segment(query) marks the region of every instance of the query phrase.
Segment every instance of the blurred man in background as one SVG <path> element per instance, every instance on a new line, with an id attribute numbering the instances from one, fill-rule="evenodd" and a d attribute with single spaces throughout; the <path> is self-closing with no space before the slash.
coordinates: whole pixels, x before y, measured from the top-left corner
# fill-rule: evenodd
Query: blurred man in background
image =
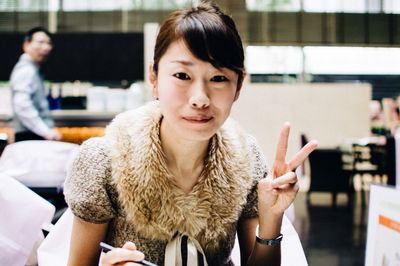
<path id="1" fill-rule="evenodd" d="M 15 141 L 32 140 L 60 140 L 61 136 L 54 128 L 54 123 L 51 116 L 45 92 L 43 77 L 40 71 L 40 66 L 48 57 L 52 49 L 51 35 L 45 28 L 37 27 L 28 31 L 24 36 L 23 49 L 23 53 L 20 57 L 11 74 L 10 81 L 12 92 L 12 101 L 14 116 L 13 118 L 15 134 Z"/>

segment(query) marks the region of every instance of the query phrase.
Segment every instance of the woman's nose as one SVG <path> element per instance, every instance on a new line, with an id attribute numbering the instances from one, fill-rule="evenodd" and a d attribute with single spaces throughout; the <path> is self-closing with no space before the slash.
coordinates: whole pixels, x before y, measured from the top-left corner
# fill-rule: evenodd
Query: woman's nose
<path id="1" fill-rule="evenodd" d="M 200 84 L 196 84 L 193 88 L 192 93 L 190 99 L 190 105 L 195 108 L 199 108 L 202 109 L 208 107 L 210 103 L 210 100 L 207 94 L 206 86 L 203 81 L 198 83 Z"/>

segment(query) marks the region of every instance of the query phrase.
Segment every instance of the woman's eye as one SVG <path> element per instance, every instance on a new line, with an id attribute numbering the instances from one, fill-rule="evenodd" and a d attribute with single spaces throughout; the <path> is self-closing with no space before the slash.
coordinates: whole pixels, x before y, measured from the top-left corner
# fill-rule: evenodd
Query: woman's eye
<path id="1" fill-rule="evenodd" d="M 173 76 L 181 80 L 189 80 L 190 78 L 186 73 L 180 72 L 173 75 Z"/>
<path id="2" fill-rule="evenodd" d="M 216 76 L 215 76 L 211 78 L 211 81 L 216 82 L 224 82 L 229 80 L 224 76 L 220 75 Z"/>

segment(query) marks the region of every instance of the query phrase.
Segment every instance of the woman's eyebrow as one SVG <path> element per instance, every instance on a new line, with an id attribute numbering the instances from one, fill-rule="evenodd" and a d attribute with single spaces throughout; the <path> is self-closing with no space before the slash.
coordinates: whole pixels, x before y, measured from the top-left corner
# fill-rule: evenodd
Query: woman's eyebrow
<path id="1" fill-rule="evenodd" d="M 173 63 L 181 64 L 185 65 L 190 66 L 194 65 L 194 63 L 190 61 L 184 60 L 174 60 L 170 62 Z"/>

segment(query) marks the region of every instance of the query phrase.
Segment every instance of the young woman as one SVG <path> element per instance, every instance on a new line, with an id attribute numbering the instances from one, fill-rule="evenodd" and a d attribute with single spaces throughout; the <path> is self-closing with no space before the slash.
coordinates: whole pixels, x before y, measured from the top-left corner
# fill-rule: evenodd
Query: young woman
<path id="1" fill-rule="evenodd" d="M 242 265 L 280 265 L 281 224 L 284 211 L 294 200 L 298 190 L 297 179 L 294 171 L 317 145 L 313 141 L 301 149 L 289 163 L 285 161 L 289 131 L 289 125 L 285 125 L 282 131 L 273 168 L 268 172 L 262 153 L 255 140 L 244 132 L 235 122 L 228 118 L 233 104 L 239 97 L 245 73 L 243 47 L 234 22 L 215 5 L 210 3 L 202 3 L 197 7 L 172 13 L 162 25 L 156 43 L 154 58 L 150 76 L 153 96 L 157 99 L 141 108 L 118 115 L 107 128 L 105 137 L 88 140 L 82 146 L 65 185 L 65 193 L 68 204 L 75 215 L 72 236 L 69 265 L 97 265 L 100 257 L 99 242 L 104 241 L 114 246 L 119 247 L 101 256 L 101 265 L 137 265 L 143 258 L 159 265 L 233 265 L 230 256 L 237 232 L 240 245 Z"/>

